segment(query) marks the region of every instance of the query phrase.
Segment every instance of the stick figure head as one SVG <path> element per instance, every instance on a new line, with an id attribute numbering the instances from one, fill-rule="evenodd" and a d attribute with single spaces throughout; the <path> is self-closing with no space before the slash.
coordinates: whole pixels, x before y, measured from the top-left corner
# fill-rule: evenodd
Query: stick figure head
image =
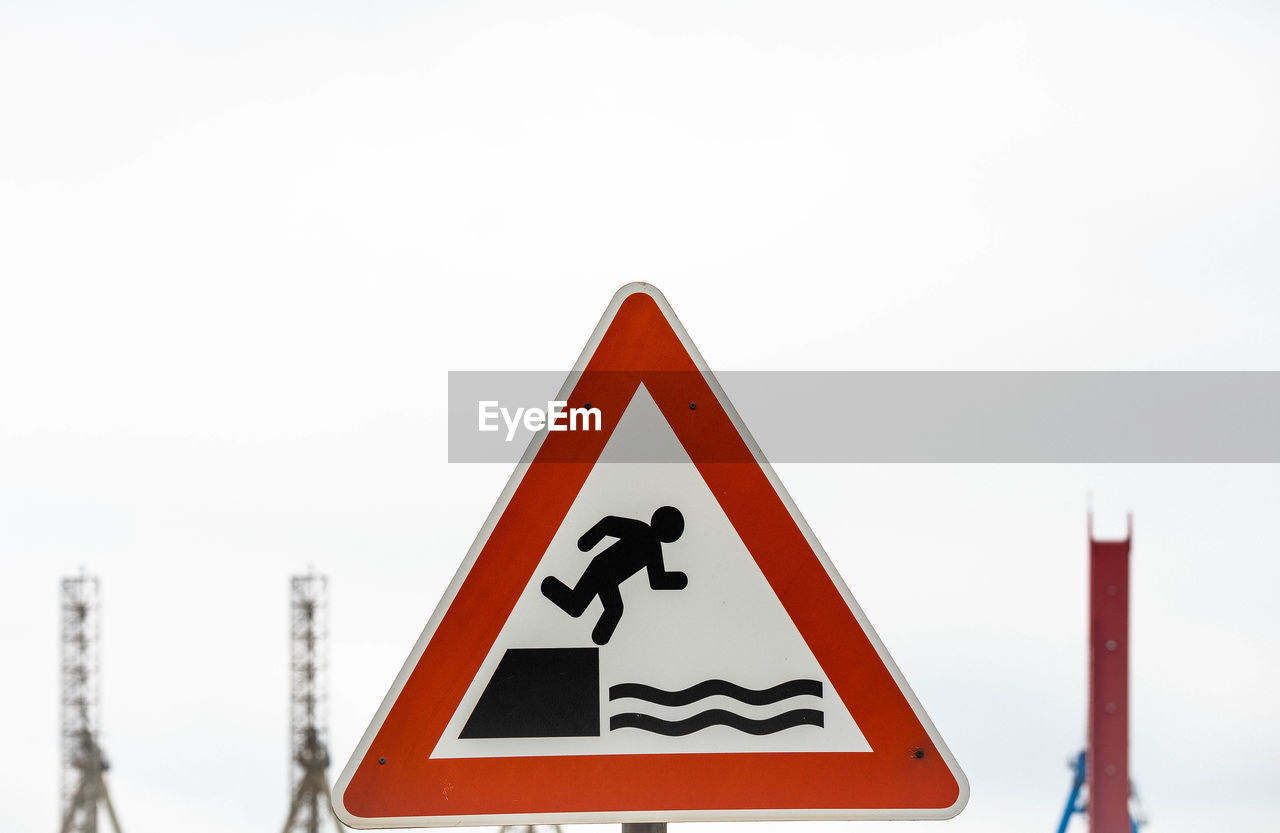
<path id="1" fill-rule="evenodd" d="M 657 535 L 660 541 L 664 543 L 672 543 L 682 535 L 684 527 L 684 519 L 682 513 L 674 507 L 664 506 L 655 511 L 652 516 L 650 525 Z"/>

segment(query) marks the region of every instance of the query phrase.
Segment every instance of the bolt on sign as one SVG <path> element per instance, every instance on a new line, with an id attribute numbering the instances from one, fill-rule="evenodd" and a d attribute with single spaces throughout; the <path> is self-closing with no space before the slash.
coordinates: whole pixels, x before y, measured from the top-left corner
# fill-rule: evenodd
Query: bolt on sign
<path id="1" fill-rule="evenodd" d="M 602 431 L 537 433 L 334 788 L 334 807 L 344 823 L 358 828 L 543 823 L 727 820 L 948 818 L 958 813 L 969 799 L 967 779 L 662 295 L 649 284 L 630 284 L 617 292 L 556 400 L 601 411 Z"/>

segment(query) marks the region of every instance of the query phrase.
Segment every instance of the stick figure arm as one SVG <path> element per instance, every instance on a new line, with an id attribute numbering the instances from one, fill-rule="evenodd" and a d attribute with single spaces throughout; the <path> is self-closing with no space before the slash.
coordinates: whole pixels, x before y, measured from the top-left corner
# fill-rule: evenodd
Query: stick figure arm
<path id="1" fill-rule="evenodd" d="M 634 533 L 636 524 L 648 527 L 641 522 L 630 519 L 613 516 L 607 516 L 598 522 L 578 539 L 577 545 L 581 552 L 587 552 L 594 548 L 604 537 L 610 537 L 625 539 Z"/>
<path id="2" fill-rule="evenodd" d="M 686 588 L 688 584 L 688 579 L 686 573 L 679 571 L 666 571 L 661 551 L 659 548 L 656 553 L 647 563 L 647 571 L 650 588 L 656 590 L 680 590 Z"/>

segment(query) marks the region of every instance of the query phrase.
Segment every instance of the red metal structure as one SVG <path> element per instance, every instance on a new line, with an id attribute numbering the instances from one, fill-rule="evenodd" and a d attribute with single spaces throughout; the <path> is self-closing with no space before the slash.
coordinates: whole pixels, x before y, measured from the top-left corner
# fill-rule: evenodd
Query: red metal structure
<path id="1" fill-rule="evenodd" d="M 1137 833 L 1146 820 L 1130 815 L 1130 800 L 1137 801 L 1128 774 L 1129 561 L 1132 537 L 1132 515 L 1128 519 L 1126 538 L 1106 542 L 1094 539 L 1091 513 L 1089 519 L 1090 571 L 1089 665 L 1087 749 L 1077 755 L 1071 765 L 1074 780 L 1056 833 L 1065 833 L 1073 815 L 1087 813 L 1091 833 Z"/>
<path id="2" fill-rule="evenodd" d="M 1122 540 L 1102 541 L 1094 539 L 1090 517 L 1090 593 L 1088 734 L 1086 767 L 1088 791 L 1088 818 L 1090 833 L 1130 833 L 1128 751 L 1129 567 L 1133 520 L 1130 515 L 1126 537 Z"/>

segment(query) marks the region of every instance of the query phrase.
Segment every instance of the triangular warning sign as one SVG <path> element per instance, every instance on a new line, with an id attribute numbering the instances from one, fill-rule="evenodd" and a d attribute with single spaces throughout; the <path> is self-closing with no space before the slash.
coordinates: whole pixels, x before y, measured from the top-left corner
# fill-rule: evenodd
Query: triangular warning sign
<path id="1" fill-rule="evenodd" d="M 541 432 L 533 441 L 334 789 L 334 806 L 343 822 L 356 827 L 472 825 L 520 823 L 793 819 L 944 818 L 957 814 L 968 799 L 968 782 L 662 296 L 651 285 L 631 284 L 618 291 L 559 397 L 570 405 L 600 411 L 599 430 Z"/>

